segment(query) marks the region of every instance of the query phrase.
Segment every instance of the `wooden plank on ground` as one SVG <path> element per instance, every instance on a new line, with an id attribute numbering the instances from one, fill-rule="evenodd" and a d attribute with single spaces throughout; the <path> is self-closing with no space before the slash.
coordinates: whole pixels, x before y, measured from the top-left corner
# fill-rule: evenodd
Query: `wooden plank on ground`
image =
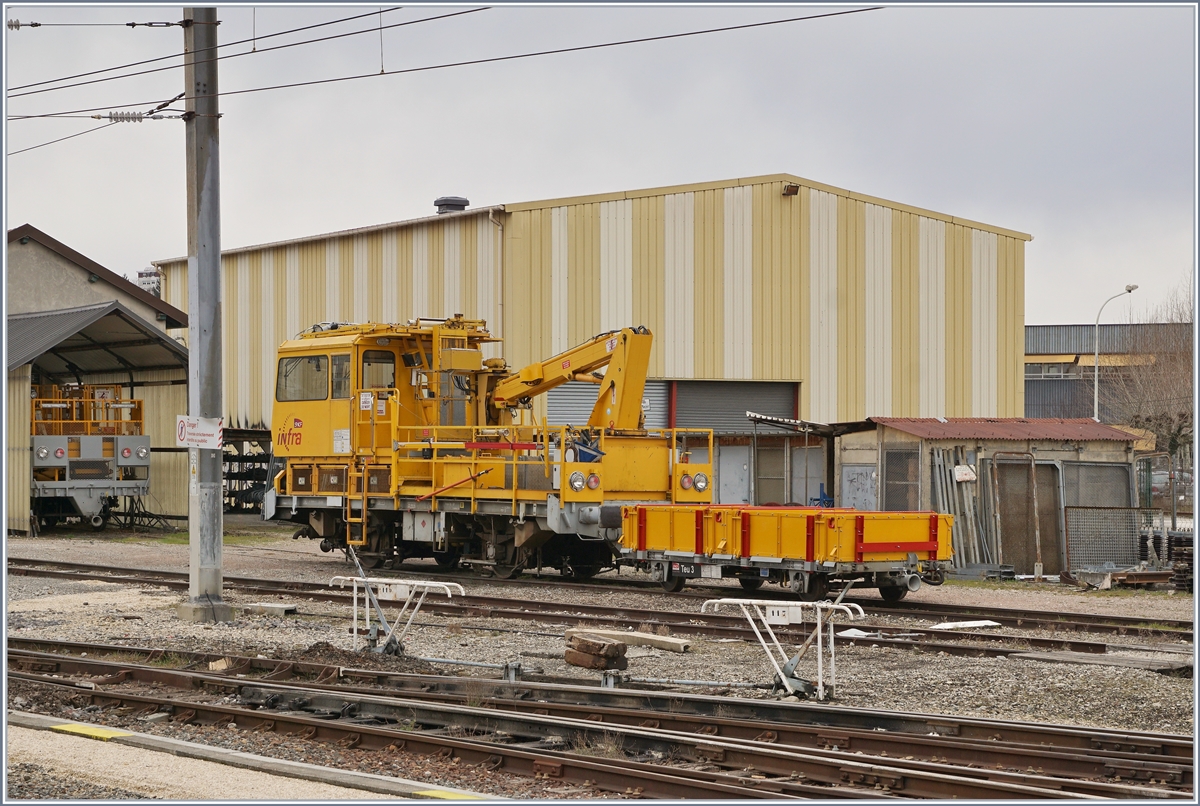
<path id="1" fill-rule="evenodd" d="M 1032 652 L 1012 653 L 1008 657 L 1051 662 L 1129 667 L 1159 672 L 1179 672 L 1192 668 L 1193 664 L 1191 660 L 1148 658 L 1062 651 L 1056 652 Z"/>
<path id="2" fill-rule="evenodd" d="M 566 638 L 581 634 L 593 635 L 620 641 L 631 646 L 649 646 L 680 653 L 688 651 L 691 647 L 691 641 L 684 639 L 639 632 L 629 632 L 617 630 L 590 629 L 580 628 L 570 628 L 565 631 Z"/>

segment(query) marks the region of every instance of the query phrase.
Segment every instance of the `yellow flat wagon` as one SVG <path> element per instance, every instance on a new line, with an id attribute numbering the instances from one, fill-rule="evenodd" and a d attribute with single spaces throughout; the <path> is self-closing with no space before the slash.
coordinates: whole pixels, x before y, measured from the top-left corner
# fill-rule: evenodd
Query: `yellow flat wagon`
<path id="1" fill-rule="evenodd" d="M 863 586 L 878 587 L 885 599 L 898 600 L 920 585 L 920 579 L 940 583 L 944 564 L 950 561 L 952 516 L 928 512 L 877 512 L 810 507 L 765 507 L 670 504 L 623 506 L 620 558 L 651 572 L 669 590 L 678 591 L 688 578 L 738 578 L 746 589 L 757 589 L 765 581 L 785 585 L 805 599 L 823 598 L 832 581 L 858 579 Z"/>

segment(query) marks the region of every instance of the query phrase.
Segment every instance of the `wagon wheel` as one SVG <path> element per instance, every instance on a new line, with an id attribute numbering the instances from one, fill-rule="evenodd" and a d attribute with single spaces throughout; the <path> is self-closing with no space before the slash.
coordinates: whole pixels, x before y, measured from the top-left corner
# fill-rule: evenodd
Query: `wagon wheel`
<path id="1" fill-rule="evenodd" d="M 677 576 L 662 580 L 661 585 L 666 592 L 672 593 L 676 593 L 682 590 L 686 582 L 686 578 Z"/>
<path id="2" fill-rule="evenodd" d="M 879 589 L 880 596 L 886 603 L 896 603 L 903 599 L 909 591 L 905 588 L 901 587 L 885 587 Z"/>
<path id="3" fill-rule="evenodd" d="M 494 576 L 501 579 L 512 579 L 520 575 L 523 569 L 521 566 L 513 565 L 504 565 L 496 564 L 492 569 Z"/>
<path id="4" fill-rule="evenodd" d="M 747 591 L 754 591 L 761 588 L 763 584 L 763 579 L 760 577 L 756 578 L 752 577 L 740 577 L 739 582 L 742 588 Z"/>
<path id="5" fill-rule="evenodd" d="M 458 567 L 460 559 L 460 555 L 458 551 L 451 550 L 444 552 L 433 552 L 433 556 L 439 568 L 443 570 L 453 570 Z"/>
<path id="6" fill-rule="evenodd" d="M 497 578 L 510 579 L 520 575 L 524 568 L 528 559 L 528 552 L 524 549 L 517 549 L 514 545 L 509 544 L 505 546 L 498 547 L 496 563 L 493 567 L 493 573 Z"/>
<path id="7" fill-rule="evenodd" d="M 822 574 L 814 574 L 809 577 L 807 591 L 797 594 L 802 601 L 815 602 L 827 597 L 829 590 L 829 581 L 827 576 Z"/>

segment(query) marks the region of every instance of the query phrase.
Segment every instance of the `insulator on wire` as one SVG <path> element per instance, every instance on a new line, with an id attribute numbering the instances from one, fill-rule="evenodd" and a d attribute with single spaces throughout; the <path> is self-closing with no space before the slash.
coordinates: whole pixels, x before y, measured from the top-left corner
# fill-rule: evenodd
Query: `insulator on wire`
<path id="1" fill-rule="evenodd" d="M 9 19 L 7 22 L 7 26 L 9 30 L 18 30 L 22 27 L 22 23 L 17 19 Z M 41 24 L 36 22 L 31 22 L 29 23 L 25 23 L 25 26 L 30 27 L 40 27 Z"/>
<path id="2" fill-rule="evenodd" d="M 144 118 L 144 114 L 140 112 L 126 111 L 118 111 L 109 113 L 108 119 L 114 122 L 141 122 Z"/>

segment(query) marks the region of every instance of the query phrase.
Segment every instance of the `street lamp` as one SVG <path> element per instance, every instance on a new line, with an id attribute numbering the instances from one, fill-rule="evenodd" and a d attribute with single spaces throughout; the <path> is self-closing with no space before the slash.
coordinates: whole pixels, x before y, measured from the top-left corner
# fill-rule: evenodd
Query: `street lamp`
<path id="1" fill-rule="evenodd" d="M 1098 366 L 1099 322 L 1103 309 L 1109 302 L 1122 296 L 1131 293 L 1139 287 L 1135 284 L 1126 285 L 1124 292 L 1113 296 L 1106 300 L 1101 306 L 1096 318 L 1094 334 L 1094 404 L 1093 419 L 1099 423 L 1098 412 L 1098 377 L 1099 371 Z"/>

